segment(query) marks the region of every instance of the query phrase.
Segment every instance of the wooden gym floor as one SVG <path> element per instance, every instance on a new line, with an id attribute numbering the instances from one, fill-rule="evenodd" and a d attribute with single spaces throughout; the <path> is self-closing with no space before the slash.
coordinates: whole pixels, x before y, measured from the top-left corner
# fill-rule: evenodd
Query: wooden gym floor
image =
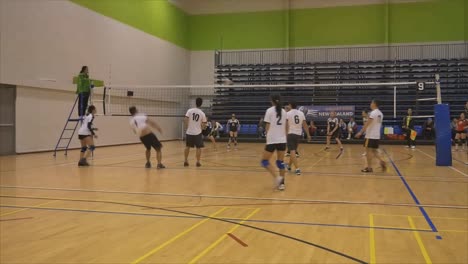
<path id="1" fill-rule="evenodd" d="M 223 143 L 215 153 L 208 145 L 203 154 L 201 169 L 194 166 L 194 152 L 191 153 L 191 167 L 183 168 L 183 142 L 164 142 L 164 160 L 167 170 L 144 169 L 144 148 L 140 145 L 97 148 L 91 168 L 76 167 L 78 151 L 70 151 L 68 158 L 59 153 L 55 160 L 50 153 L 0 157 L 0 263 L 356 263 L 468 263 L 468 178 L 467 153 L 455 152 L 453 167 L 435 167 L 434 162 L 434 147 L 422 146 L 412 151 L 399 146 L 382 146 L 383 153 L 390 166 L 386 173 L 378 171 L 367 176 L 359 172 L 363 166 L 362 147 L 355 145 L 346 145 L 345 152 L 337 161 L 337 147 L 328 152 L 322 151 L 324 145 L 301 145 L 302 176 L 289 174 L 286 179 L 286 192 L 274 191 L 272 178 L 259 165 L 263 144 L 240 144 L 238 150 L 227 152 Z"/>

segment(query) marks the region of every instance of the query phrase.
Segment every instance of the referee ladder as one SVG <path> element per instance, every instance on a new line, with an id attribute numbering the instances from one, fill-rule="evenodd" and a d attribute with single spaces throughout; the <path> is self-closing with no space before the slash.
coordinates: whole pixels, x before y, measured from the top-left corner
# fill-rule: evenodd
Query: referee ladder
<path id="1" fill-rule="evenodd" d="M 72 118 L 72 115 L 74 111 L 78 101 L 79 96 L 77 96 L 74 103 L 69 115 L 67 119 L 64 127 L 62 131 L 59 139 L 57 142 L 55 147 L 53 156 L 55 157 L 57 153 L 57 151 L 64 150 L 65 150 L 64 156 L 65 155 L 67 155 L 68 149 L 72 139 L 78 126 L 78 125 L 82 119 L 78 118 Z"/>

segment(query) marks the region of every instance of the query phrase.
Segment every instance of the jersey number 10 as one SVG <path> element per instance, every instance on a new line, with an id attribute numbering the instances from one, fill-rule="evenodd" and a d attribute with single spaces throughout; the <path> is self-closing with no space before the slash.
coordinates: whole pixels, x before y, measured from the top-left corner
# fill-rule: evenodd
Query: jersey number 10
<path id="1" fill-rule="evenodd" d="M 193 121 L 199 122 L 198 121 L 200 117 L 200 115 L 198 114 L 193 113 L 192 116 Z"/>

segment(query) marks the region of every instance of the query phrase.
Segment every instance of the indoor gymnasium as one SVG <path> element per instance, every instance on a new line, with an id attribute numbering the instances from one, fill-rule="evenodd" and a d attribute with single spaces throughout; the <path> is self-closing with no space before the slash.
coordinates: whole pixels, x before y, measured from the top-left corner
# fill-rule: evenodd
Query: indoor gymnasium
<path id="1" fill-rule="evenodd" d="M 149 263 L 287 263 L 421 263 L 468 264 L 468 0 L 11 0 L 0 0 L 0 264 Z"/>

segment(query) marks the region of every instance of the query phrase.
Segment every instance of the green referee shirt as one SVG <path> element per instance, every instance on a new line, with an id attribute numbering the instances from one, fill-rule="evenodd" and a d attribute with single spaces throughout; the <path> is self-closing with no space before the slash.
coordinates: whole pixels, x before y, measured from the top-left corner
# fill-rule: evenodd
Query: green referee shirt
<path id="1" fill-rule="evenodd" d="M 77 82 L 77 89 L 76 93 L 78 94 L 83 93 L 90 93 L 91 85 L 91 80 L 87 74 L 81 73 L 78 75 Z"/>

